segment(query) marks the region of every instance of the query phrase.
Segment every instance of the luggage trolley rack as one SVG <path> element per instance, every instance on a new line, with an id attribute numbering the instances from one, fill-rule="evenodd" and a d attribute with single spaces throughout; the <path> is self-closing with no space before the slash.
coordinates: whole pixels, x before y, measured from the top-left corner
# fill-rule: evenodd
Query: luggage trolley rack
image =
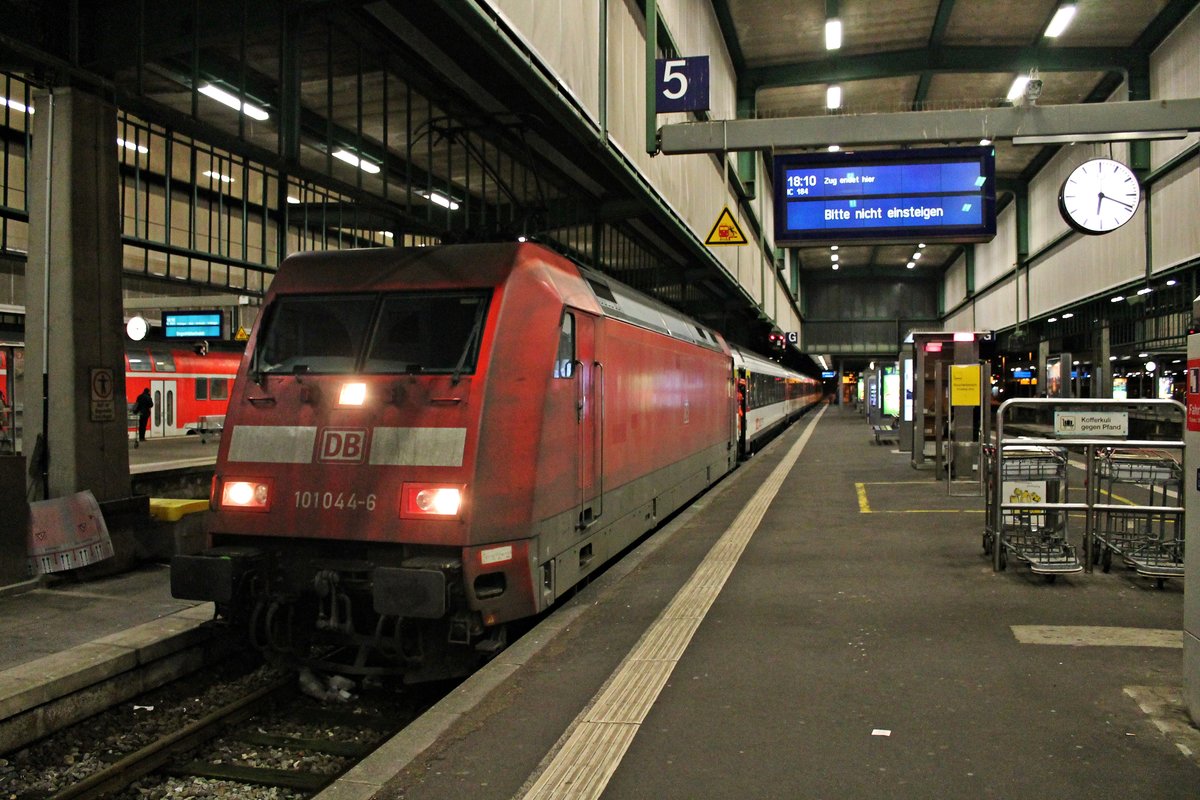
<path id="1" fill-rule="evenodd" d="M 1100 563 L 1104 572 L 1109 572 L 1113 557 L 1120 557 L 1141 576 L 1154 579 L 1160 589 L 1166 579 L 1184 577 L 1184 544 L 1182 494 L 1183 467 L 1173 454 L 1164 450 L 1113 448 L 1096 454 L 1097 493 L 1107 496 L 1106 502 L 1096 499 L 1096 519 L 1093 531 L 1092 563 Z"/>
<path id="2" fill-rule="evenodd" d="M 983 549 L 986 554 L 994 554 L 1000 570 L 1006 569 L 1009 554 L 1029 564 L 1032 571 L 1052 582 L 1060 575 L 1077 573 L 1083 570 L 1075 546 L 1068 541 L 1068 510 L 1055 507 L 1035 507 L 1041 504 L 1057 504 L 1066 502 L 1069 487 L 1067 450 L 1061 447 L 1016 445 L 998 448 L 994 446 L 985 447 L 985 469 L 987 477 L 985 530 L 983 536 Z M 1003 508 L 1008 504 L 1023 504 L 1021 508 Z"/>

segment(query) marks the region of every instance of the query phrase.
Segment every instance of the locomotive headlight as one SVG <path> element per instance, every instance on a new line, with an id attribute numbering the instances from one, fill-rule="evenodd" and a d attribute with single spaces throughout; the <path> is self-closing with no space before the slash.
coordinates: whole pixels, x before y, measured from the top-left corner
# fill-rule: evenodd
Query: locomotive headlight
<path id="1" fill-rule="evenodd" d="M 458 485 L 405 484 L 402 490 L 401 516 L 410 518 L 433 517 L 454 518 L 460 515 L 463 499 L 463 487 Z"/>
<path id="2" fill-rule="evenodd" d="M 366 383 L 346 383 L 341 386 L 339 397 L 339 405 L 346 406 L 363 406 L 366 396 Z"/>
<path id="3" fill-rule="evenodd" d="M 269 508 L 270 494 L 269 484 L 265 482 L 248 480 L 229 480 L 223 484 L 220 504 L 222 508 L 247 510 L 264 511 Z"/>

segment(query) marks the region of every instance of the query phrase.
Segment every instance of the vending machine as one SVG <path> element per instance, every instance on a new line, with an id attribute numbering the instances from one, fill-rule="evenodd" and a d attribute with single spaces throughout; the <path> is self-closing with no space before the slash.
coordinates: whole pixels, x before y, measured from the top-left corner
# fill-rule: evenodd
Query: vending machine
<path id="1" fill-rule="evenodd" d="M 1200 297 L 1193 301 L 1193 321 L 1189 332 L 1187 346 L 1187 376 L 1185 450 L 1185 567 L 1183 684 L 1185 701 L 1193 722 L 1200 726 Z"/>

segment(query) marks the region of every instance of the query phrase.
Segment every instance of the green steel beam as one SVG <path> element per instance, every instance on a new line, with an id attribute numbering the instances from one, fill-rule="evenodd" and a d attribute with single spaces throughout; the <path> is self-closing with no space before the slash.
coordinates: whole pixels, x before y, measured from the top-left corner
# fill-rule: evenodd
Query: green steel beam
<path id="1" fill-rule="evenodd" d="M 746 67 L 744 54 L 739 43 L 736 29 L 730 9 L 728 0 L 713 0 L 713 8 L 717 18 L 722 37 L 734 67 L 735 74 L 741 74 Z"/>
<path id="2" fill-rule="evenodd" d="M 767 149 L 779 147 L 818 147 L 835 140 L 844 146 L 855 145 L 977 141 L 982 137 L 1007 140 L 1017 136 L 1077 135 L 1117 133 L 1129 131 L 1200 130 L 1200 98 L 1063 105 L 874 114 L 682 123 L 663 126 L 660 133 L 662 153 L 671 154 Z"/>
<path id="3" fill-rule="evenodd" d="M 651 155 L 658 153 L 657 135 L 656 94 L 656 70 L 658 23 L 657 0 L 645 0 L 645 55 L 646 81 L 644 98 L 645 102 L 646 152 Z"/>
<path id="4" fill-rule="evenodd" d="M 955 73 L 1024 72 L 1035 67 L 1044 72 L 1123 70 L 1140 55 L 1131 48 L 1097 47 L 943 46 L 829 58 L 746 70 L 739 78 L 739 90 L 753 91 L 761 88 L 830 83 L 890 77 L 907 74 L 930 73 Z"/>
<path id="5" fill-rule="evenodd" d="M 955 5 L 955 0 L 941 0 L 935 18 L 928 44 L 930 49 L 940 49 L 951 16 Z M 929 72 L 922 72 L 919 77 L 918 86 L 913 99 L 912 110 L 919 110 L 923 105 L 927 97 L 932 80 L 933 74 Z"/>

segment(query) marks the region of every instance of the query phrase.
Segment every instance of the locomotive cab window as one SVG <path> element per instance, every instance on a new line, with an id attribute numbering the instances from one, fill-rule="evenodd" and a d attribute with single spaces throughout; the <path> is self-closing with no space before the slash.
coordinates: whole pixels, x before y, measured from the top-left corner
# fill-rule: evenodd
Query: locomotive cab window
<path id="1" fill-rule="evenodd" d="M 574 373 L 575 351 L 575 318 L 572 313 L 568 312 L 563 316 L 553 374 L 555 378 L 571 378 Z"/>
<path id="2" fill-rule="evenodd" d="M 352 372 L 373 314 L 376 298 L 372 295 L 348 295 L 344 296 L 290 296 L 277 298 L 256 353 L 257 370 L 264 374 Z"/>
<path id="3" fill-rule="evenodd" d="M 451 373 L 455 375 L 473 374 L 477 362 L 489 297 L 487 293 L 442 293 L 423 292 L 383 296 L 378 320 L 362 371 L 369 373 Z"/>

